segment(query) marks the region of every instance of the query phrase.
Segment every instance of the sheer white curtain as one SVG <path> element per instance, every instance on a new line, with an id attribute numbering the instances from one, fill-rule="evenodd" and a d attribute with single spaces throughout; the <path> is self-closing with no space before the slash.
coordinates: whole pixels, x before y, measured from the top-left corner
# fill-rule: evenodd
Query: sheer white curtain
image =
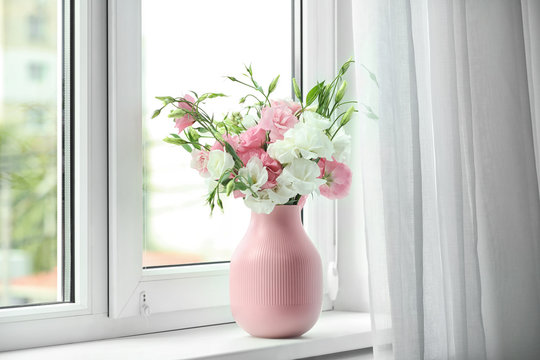
<path id="1" fill-rule="evenodd" d="M 347 7 L 352 18 L 350 34 L 342 34 L 341 46 L 354 50 L 356 65 L 355 81 L 358 98 L 377 113 L 379 120 L 363 116 L 352 130 L 359 144 L 353 166 L 361 181 L 362 194 L 358 198 L 364 205 L 365 235 L 368 246 L 371 309 L 376 341 L 375 359 L 540 359 L 540 203 L 534 141 L 539 137 L 540 2 L 532 0 L 353 0 L 337 2 L 338 6 Z M 370 79 L 367 68 L 377 75 L 377 84 Z"/>

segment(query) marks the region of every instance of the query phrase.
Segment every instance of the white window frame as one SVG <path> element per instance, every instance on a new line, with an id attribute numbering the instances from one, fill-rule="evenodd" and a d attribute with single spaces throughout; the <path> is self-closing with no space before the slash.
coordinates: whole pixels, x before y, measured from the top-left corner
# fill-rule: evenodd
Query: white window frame
<path id="1" fill-rule="evenodd" d="M 174 311 L 187 311 L 195 309 L 210 309 L 215 317 L 201 317 L 199 325 L 205 325 L 228 321 L 233 321 L 229 307 L 228 279 L 229 263 L 196 265 L 143 270 L 142 265 L 143 236 L 142 167 L 142 126 L 133 126 L 135 119 L 142 119 L 141 107 L 133 104 L 141 104 L 141 0 L 111 0 L 109 10 L 109 159 L 110 232 L 109 293 L 110 315 L 115 318 L 141 316 L 143 304 L 153 314 Z M 334 235 L 334 207 L 320 206 L 318 199 L 310 208 L 323 210 L 306 210 L 306 219 L 316 220 L 307 223 L 307 228 L 313 228 L 312 236 L 325 260 L 329 251 L 333 249 L 332 239 Z M 322 56 L 314 66 L 333 65 L 333 56 L 330 63 Z M 317 51 L 324 52 L 326 41 L 317 45 Z M 328 298 L 324 303 L 324 310 L 332 309 Z M 301 9 L 298 0 L 295 10 L 297 14 Z M 142 293 L 146 298 L 148 303 L 142 304 Z M 332 76 L 336 70 L 332 69 L 327 75 Z M 333 41 L 327 42 L 333 51 Z M 298 62 L 296 72 L 302 68 Z"/>
<path id="2" fill-rule="evenodd" d="M 75 283 L 75 302 L 0 309 L 0 330 L 1 336 L 0 350 L 13 349 L 64 342 L 79 331 L 75 319 L 90 319 L 94 314 L 107 314 L 106 255 L 107 221 L 105 209 L 107 205 L 106 133 L 106 112 L 107 100 L 103 90 L 106 86 L 105 37 L 106 25 L 98 14 L 106 14 L 105 1 L 95 1 L 89 2 L 78 0 L 73 2 L 74 31 L 71 35 L 74 39 L 73 51 L 75 70 L 74 74 L 76 86 L 73 93 L 71 108 L 73 119 L 74 148 L 72 152 L 74 167 L 73 173 L 74 199 L 74 240 L 73 244 L 76 261 L 72 273 Z M 52 328 L 56 331 L 45 330 Z"/>
<path id="3" fill-rule="evenodd" d="M 367 273 L 367 252 L 365 240 L 363 213 L 363 203 L 355 204 L 356 199 L 362 194 L 362 188 L 356 187 L 356 197 L 351 193 L 348 197 L 339 201 L 317 196 L 305 210 L 305 228 L 312 239 L 318 246 L 323 262 L 323 269 L 325 286 L 324 307 L 339 311 L 369 312 L 369 289 Z M 303 55 L 304 62 L 303 76 L 304 80 L 303 85 L 304 91 L 308 91 L 319 79 L 331 79 L 335 76 L 339 66 L 354 54 L 350 37 L 352 33 L 352 19 L 350 15 L 350 1 L 332 0 L 304 0 L 303 5 Z M 339 290 L 335 299 L 329 297 L 332 286 Z M 355 169 L 355 164 L 350 163 L 354 176 L 361 176 L 360 169 Z M 347 75 L 349 77 L 355 77 L 351 66 Z M 337 274 L 331 270 L 334 265 L 337 269 Z M 349 84 L 356 83 L 349 78 Z"/>
<path id="4" fill-rule="evenodd" d="M 105 196 L 99 196 L 99 186 L 94 197 L 90 198 L 90 186 L 99 184 L 106 174 L 106 168 L 99 161 L 99 147 L 95 142 L 100 142 L 103 149 L 103 139 L 98 138 L 91 138 L 92 127 L 99 127 L 99 122 L 91 122 L 96 110 L 99 111 L 99 106 L 92 106 L 92 101 L 98 102 L 103 99 L 92 97 L 96 79 L 99 83 L 99 73 L 93 80 L 92 75 L 101 72 L 97 64 L 91 64 L 89 23 L 87 17 L 81 13 L 81 7 L 78 3 L 73 10 L 75 18 L 79 25 L 74 33 L 76 48 L 70 50 L 74 52 L 76 67 L 81 70 L 75 73 L 77 83 L 84 83 L 89 85 L 78 87 L 71 105 L 75 112 L 73 116 L 74 122 L 74 139 L 75 147 L 70 155 L 74 157 L 74 205 L 75 203 L 73 226 L 77 230 L 74 234 L 74 252 L 77 260 L 71 274 L 75 277 L 75 302 L 35 306 L 9 308 L 0 310 L 0 323 L 25 320 L 88 314 L 93 304 L 93 300 L 89 292 L 92 280 L 88 270 L 91 259 L 91 251 L 100 249 L 89 249 L 90 238 L 94 238 L 100 230 L 106 227 L 105 218 L 96 216 L 95 208 L 100 205 L 99 200 L 106 200 Z M 92 158 L 89 149 L 94 147 L 98 150 Z M 91 227 L 88 221 L 91 217 L 94 221 Z M 102 286 L 102 291 L 107 289 Z M 103 191 L 101 195 L 107 195 Z M 60 131 L 59 140 L 62 135 Z"/>
<path id="5" fill-rule="evenodd" d="M 124 125 L 141 123 L 141 106 L 132 106 L 141 102 L 140 79 L 140 56 L 127 56 L 139 50 L 140 42 L 132 30 L 140 27 L 140 0 L 74 0 L 75 87 L 74 91 L 75 173 L 75 208 L 74 233 L 76 296 L 75 303 L 35 306 L 0 310 L 0 351 L 101 339 L 229 322 L 233 321 L 228 304 L 228 264 L 155 269 L 142 273 L 142 152 L 141 145 L 141 127 Z M 337 0 L 313 0 L 307 1 L 295 0 L 295 11 L 303 10 L 303 21 L 295 23 L 297 31 L 295 41 L 302 44 L 303 66 L 295 66 L 296 78 L 302 78 L 305 92 L 316 79 L 330 78 L 335 74 L 336 22 L 328 13 L 335 13 Z M 342 214 L 335 201 L 316 199 L 304 211 L 305 227 L 322 254 L 325 274 L 329 262 L 335 259 L 336 233 L 347 224 L 335 219 Z M 333 303 L 326 293 L 322 310 L 352 310 L 340 305 L 340 297 Z M 151 316 L 144 316 L 140 310 L 140 291 L 146 294 Z M 138 210 L 125 214 L 126 205 Z M 340 253 L 346 249 L 348 240 L 340 246 Z M 141 178 L 124 175 L 141 173 Z M 133 129 L 133 133 L 127 134 L 125 129 Z"/>
<path id="6" fill-rule="evenodd" d="M 141 38 L 141 0 L 110 0 L 109 5 L 109 201 L 109 315 L 114 318 L 121 318 L 145 315 L 141 310 L 142 304 L 152 314 L 201 309 L 208 309 L 209 316 L 201 316 L 199 324 L 188 324 L 198 326 L 233 321 L 228 305 L 228 263 L 161 268 L 144 270 L 142 265 L 143 243 L 143 145 L 142 137 Z M 181 317 L 179 327 L 188 327 Z M 143 292 L 145 296 L 145 304 L 141 301 Z"/>

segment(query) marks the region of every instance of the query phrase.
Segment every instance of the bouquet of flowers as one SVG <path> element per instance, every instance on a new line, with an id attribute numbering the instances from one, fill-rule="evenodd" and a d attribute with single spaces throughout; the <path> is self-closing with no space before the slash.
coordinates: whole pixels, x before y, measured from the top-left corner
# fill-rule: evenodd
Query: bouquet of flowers
<path id="1" fill-rule="evenodd" d="M 345 162 L 350 152 L 350 137 L 344 132 L 344 127 L 351 119 L 356 110 L 351 101 L 343 101 L 347 86 L 343 77 L 352 62 L 348 60 L 340 68 L 336 77 L 330 82 L 319 82 L 303 97 L 296 80 L 292 79 L 293 87 L 297 101 L 271 100 L 270 96 L 278 84 L 279 76 L 274 79 L 265 91 L 254 78 L 252 66 L 246 66 L 246 72 L 241 79 L 230 76 L 226 78 L 250 89 L 249 93 L 240 99 L 241 111 L 226 114 L 220 122 L 202 108 L 207 100 L 226 95 L 219 93 L 205 93 L 199 96 L 196 92 L 177 98 L 169 96 L 157 97 L 163 103 L 162 107 L 154 112 L 153 118 L 157 117 L 167 106 L 171 108 L 168 117 L 173 119 L 178 132 L 164 139 L 168 143 L 181 146 L 192 154 L 191 166 L 208 181 L 208 195 L 206 199 L 212 212 L 216 204 L 223 210 L 222 195 L 240 197 L 253 212 L 270 214 L 276 205 L 302 205 L 308 194 L 319 193 L 332 200 L 347 196 L 351 183 L 352 174 Z M 347 110 L 342 109 L 347 104 Z"/>

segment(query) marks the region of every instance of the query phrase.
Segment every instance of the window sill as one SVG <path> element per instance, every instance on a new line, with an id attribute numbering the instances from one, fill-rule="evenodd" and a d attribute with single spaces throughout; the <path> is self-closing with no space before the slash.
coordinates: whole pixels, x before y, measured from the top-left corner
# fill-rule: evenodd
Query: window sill
<path id="1" fill-rule="evenodd" d="M 10 359 L 29 359 L 38 358 L 71 359 L 75 358 L 88 359 L 199 359 L 286 359 L 310 357 L 372 347 L 370 316 L 366 313 L 329 311 L 323 312 L 317 324 L 302 337 L 291 339 L 263 339 L 251 337 L 234 323 L 189 329 L 172 331 L 105 340 L 8 352 L 3 355 Z"/>

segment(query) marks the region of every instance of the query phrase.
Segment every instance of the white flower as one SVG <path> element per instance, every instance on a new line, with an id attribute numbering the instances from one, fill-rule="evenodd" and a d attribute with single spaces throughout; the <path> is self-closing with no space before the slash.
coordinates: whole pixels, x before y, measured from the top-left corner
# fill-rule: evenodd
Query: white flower
<path id="1" fill-rule="evenodd" d="M 257 197 L 255 197 L 251 194 L 246 196 L 244 200 L 246 206 L 256 213 L 262 213 L 267 214 L 271 213 L 275 206 L 275 203 L 270 199 L 269 194 L 270 189 L 265 189 L 257 193 Z"/>
<path id="2" fill-rule="evenodd" d="M 278 178 L 278 182 L 286 184 L 295 192 L 301 195 L 305 195 L 318 190 L 320 186 L 326 183 L 325 180 L 318 178 L 320 175 L 320 169 L 316 162 L 301 158 L 299 159 L 295 159 L 288 165 L 284 168 L 282 173 Z"/>
<path id="3" fill-rule="evenodd" d="M 249 188 L 241 191 L 246 195 L 260 190 L 263 185 L 268 181 L 268 173 L 261 160 L 257 157 L 252 157 L 248 162 L 245 167 L 241 168 L 238 173 L 245 181 L 247 180 Z"/>
<path id="4" fill-rule="evenodd" d="M 219 179 L 223 173 L 227 170 L 232 169 L 234 165 L 233 159 L 231 155 L 220 150 L 210 150 L 207 166 L 208 171 L 212 179 Z"/>
<path id="5" fill-rule="evenodd" d="M 294 128 L 289 130 L 284 136 L 286 140 L 291 139 L 295 146 L 295 157 L 300 158 L 313 159 L 318 157 L 331 159 L 334 150 L 332 142 L 324 132 L 324 131 L 299 122 Z"/>
<path id="6" fill-rule="evenodd" d="M 351 136 L 345 133 L 344 129 L 341 129 L 338 133 L 334 138 L 332 142 L 335 150 L 333 157 L 339 162 L 346 162 L 349 158 L 351 151 L 350 145 L 351 141 Z"/>
<path id="7" fill-rule="evenodd" d="M 284 134 L 284 139 L 269 145 L 268 150 L 269 155 L 283 164 L 291 163 L 294 159 L 303 158 L 307 159 L 324 158 L 331 159 L 334 149 L 332 142 L 328 137 L 324 131 L 300 122 Z"/>
<path id="8" fill-rule="evenodd" d="M 249 114 L 248 114 L 243 117 L 242 124 L 246 129 L 253 127 L 257 125 L 259 119 L 253 115 Z"/>
<path id="9" fill-rule="evenodd" d="M 276 204 L 284 204 L 288 202 L 290 198 L 294 197 L 297 193 L 291 189 L 291 184 L 287 182 L 282 178 L 281 182 L 279 177 L 278 177 L 276 186 L 268 190 L 268 194 L 271 200 Z"/>
<path id="10" fill-rule="evenodd" d="M 277 141 L 269 145 L 267 151 L 269 156 L 283 164 L 290 163 L 293 159 L 297 158 L 296 151 L 296 146 L 292 138 L 285 138 L 287 139 Z"/>
<path id="11" fill-rule="evenodd" d="M 302 114 L 301 119 L 307 126 L 318 129 L 319 130 L 324 130 L 328 129 L 331 125 L 331 123 L 330 119 L 326 118 L 319 114 L 315 112 L 311 111 L 306 111 Z"/>

